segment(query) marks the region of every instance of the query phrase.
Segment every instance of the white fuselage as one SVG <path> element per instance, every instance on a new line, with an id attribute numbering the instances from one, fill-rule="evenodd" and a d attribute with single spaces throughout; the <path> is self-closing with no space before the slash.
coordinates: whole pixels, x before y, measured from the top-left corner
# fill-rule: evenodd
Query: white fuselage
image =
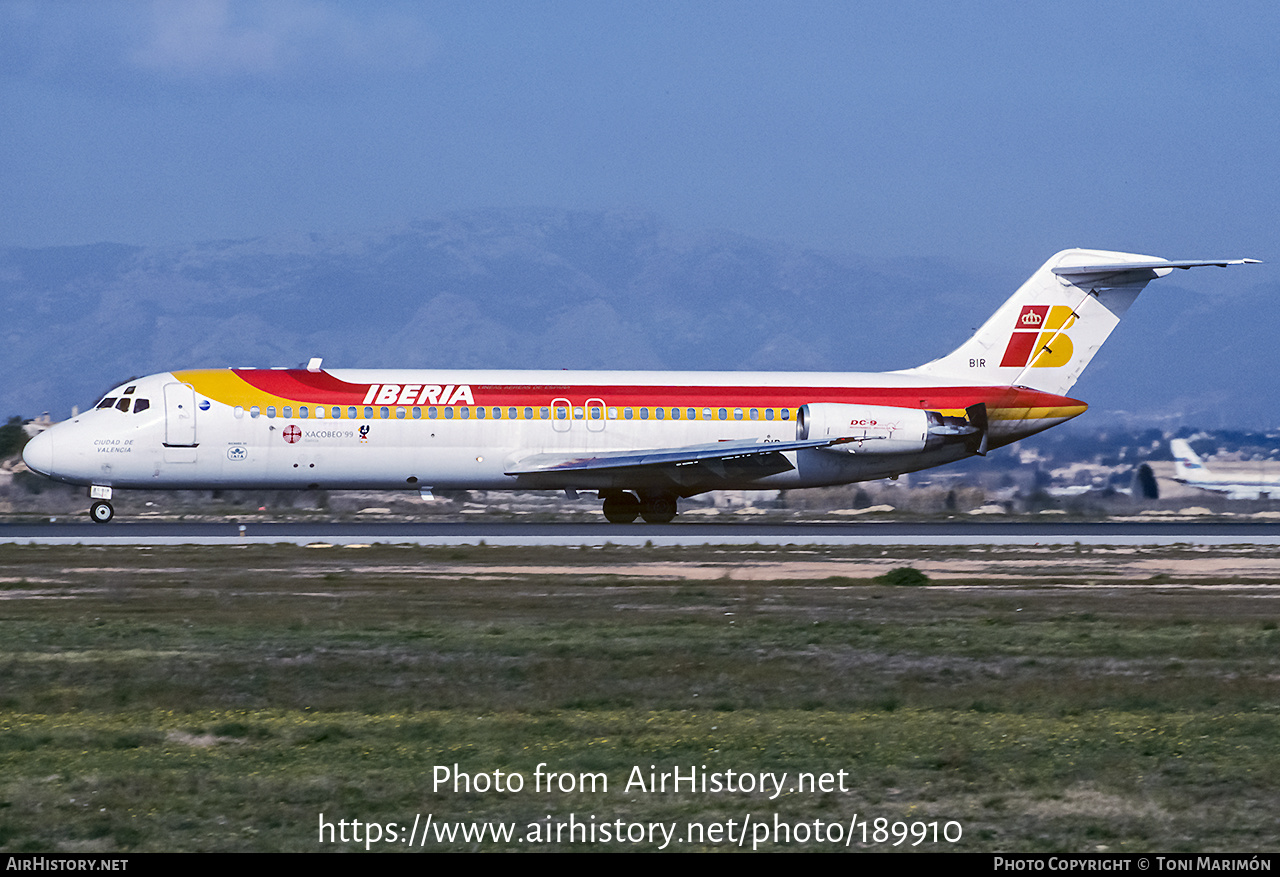
<path id="1" fill-rule="evenodd" d="M 675 448 L 730 441 L 795 441 L 801 406 L 819 402 L 857 404 L 880 410 L 934 408 L 962 413 L 965 405 L 986 399 L 994 409 L 1017 393 L 1002 387 L 939 387 L 936 381 L 898 374 L 587 372 L 215 370 L 156 374 L 115 389 L 96 408 L 49 429 L 30 444 L 26 456 L 32 467 L 62 481 L 119 488 L 644 489 L 649 485 L 643 472 L 569 472 L 509 475 L 518 461 L 539 454 Z M 882 443 L 865 453 L 826 449 L 789 451 L 787 468 L 729 463 L 711 487 L 804 487 L 879 478 L 949 462 L 972 453 L 956 446 L 898 454 L 884 452 Z M 1000 445 L 1059 423 L 1085 409 L 1060 397 L 1024 400 L 1021 396 L 991 422 L 992 443 Z"/>

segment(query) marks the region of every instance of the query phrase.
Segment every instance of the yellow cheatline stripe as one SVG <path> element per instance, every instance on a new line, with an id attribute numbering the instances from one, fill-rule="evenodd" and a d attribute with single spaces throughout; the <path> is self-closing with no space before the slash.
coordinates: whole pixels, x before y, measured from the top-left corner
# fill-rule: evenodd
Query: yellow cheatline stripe
<path id="1" fill-rule="evenodd" d="M 191 384 L 197 393 L 227 406 L 240 406 L 247 409 L 254 406 L 262 408 L 273 405 L 278 407 L 325 404 L 307 400 L 277 396 L 255 387 L 228 369 L 205 369 L 172 372 L 178 381 Z M 640 409 L 644 408 L 651 412 L 650 419 L 657 423 L 656 412 L 659 407 L 669 414 L 672 409 L 665 406 L 605 406 L 618 410 L 618 421 L 625 420 L 623 413 L 628 407 L 635 412 L 633 419 L 640 423 Z M 541 408 L 553 409 L 566 406 L 526 405 L 501 405 L 485 407 L 518 407 L 518 419 L 524 419 L 524 408 L 532 407 L 535 419 L 540 419 Z M 794 422 L 797 408 L 775 408 L 776 424 Z M 738 406 L 711 406 L 712 420 L 718 421 L 716 413 L 720 407 L 726 407 L 727 414 L 724 422 L 734 422 L 733 413 Z M 376 413 L 380 407 L 409 409 L 414 406 L 366 406 L 362 403 L 355 406 L 361 413 L 364 407 L 372 407 Z M 744 413 L 742 421 L 764 423 L 764 409 L 760 407 L 761 417 L 756 421 L 750 421 L 748 407 L 742 409 Z M 697 421 L 705 420 L 702 407 L 695 408 Z M 692 406 L 680 406 L 682 419 L 687 420 L 687 410 Z M 420 406 L 425 412 L 428 407 L 456 409 L 460 406 Z M 781 417 L 784 410 L 789 415 L 785 420 Z M 956 414 L 963 416 L 965 412 L 961 408 Z"/>
<path id="2" fill-rule="evenodd" d="M 993 420 L 1021 420 L 1064 419 L 1074 417 L 1087 411 L 1088 405 L 1039 407 L 1025 408 L 1007 408 L 995 409 L 989 412 L 989 418 Z"/>
<path id="3" fill-rule="evenodd" d="M 298 400 L 280 397 L 265 392 L 251 385 L 239 377 L 231 370 L 194 370 L 173 372 L 179 382 L 190 383 L 197 393 L 229 406 L 242 406 L 246 408 L 256 405 L 262 407 L 273 405 L 281 406 L 288 405 L 307 404 Z"/>
<path id="4" fill-rule="evenodd" d="M 1077 416 L 1087 410 L 1088 405 L 1076 406 L 1032 407 L 1025 408 L 1015 407 L 992 408 L 988 409 L 988 417 L 992 420 L 1012 420 L 1065 418 Z M 965 417 L 967 413 L 966 409 L 959 408 L 955 409 L 932 409 L 945 416 Z"/>
<path id="5" fill-rule="evenodd" d="M 173 373 L 180 382 L 191 384 L 197 393 L 228 406 L 252 407 L 314 405 L 311 401 L 277 396 L 256 388 L 230 370 L 179 370 Z M 1031 419 L 1064 419 L 1074 417 L 1086 411 L 1088 405 L 1035 407 L 1028 408 L 1010 407 L 989 409 L 988 417 L 992 420 L 1012 421 Z M 775 408 L 776 423 L 794 422 L 796 409 Z M 634 419 L 639 421 L 639 410 L 647 406 L 607 406 L 618 409 L 618 421 L 624 420 L 623 412 L 629 407 L 635 411 Z M 965 417 L 965 408 L 933 409 L 946 416 Z M 750 422 L 746 413 L 750 409 L 744 409 L 743 422 L 768 423 L 763 418 L 764 409 L 760 409 L 763 419 Z M 695 408 L 697 421 L 704 420 L 702 406 Z M 721 406 L 712 406 L 712 420 L 718 420 L 716 413 Z M 733 421 L 733 408 L 728 408 L 727 422 Z M 527 406 L 515 406 L 520 409 L 518 419 L 523 419 L 523 408 Z M 791 416 L 786 420 L 781 419 L 784 409 Z M 685 410 L 688 406 L 681 406 L 682 414 L 688 414 Z M 654 406 L 649 410 L 656 413 L 656 408 L 666 406 Z"/>

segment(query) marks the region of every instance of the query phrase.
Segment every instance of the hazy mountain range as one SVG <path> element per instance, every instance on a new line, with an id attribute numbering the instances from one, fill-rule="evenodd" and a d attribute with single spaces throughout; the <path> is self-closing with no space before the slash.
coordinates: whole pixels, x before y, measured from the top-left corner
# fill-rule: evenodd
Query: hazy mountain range
<path id="1" fill-rule="evenodd" d="M 813 250 L 731 234 L 676 231 L 650 215 L 527 210 L 460 214 L 357 234 L 304 234 L 154 247 L 103 244 L 33 249 L 0 248 L 0 295 L 5 315 L 0 364 L 0 416 L 52 413 L 57 420 L 92 404 L 107 388 L 131 376 L 184 367 L 296 365 L 321 355 L 327 367 L 438 367 L 879 370 L 908 367 L 946 353 L 967 337 L 1051 252 L 1028 264 L 946 262 L 927 258 L 877 259 Z M 1278 379 L 1271 363 L 1278 287 L 1266 265 L 1242 269 L 1208 293 L 1193 293 L 1173 276 L 1150 286 L 1072 393 L 1094 406 L 1089 417 L 1100 423 L 1125 413 L 1171 425 L 1262 427 L 1274 426 Z M 1251 254 L 1163 254 L 1172 259 Z"/>

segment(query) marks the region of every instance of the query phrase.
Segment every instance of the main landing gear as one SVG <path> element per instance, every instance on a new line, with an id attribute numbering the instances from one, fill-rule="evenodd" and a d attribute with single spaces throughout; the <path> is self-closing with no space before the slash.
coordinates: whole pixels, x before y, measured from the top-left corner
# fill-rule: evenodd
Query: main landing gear
<path id="1" fill-rule="evenodd" d="M 639 516 L 648 523 L 660 524 L 672 521 L 677 513 L 676 497 L 667 494 L 643 495 L 638 498 L 635 494 L 628 492 L 601 494 L 604 501 L 603 510 L 606 518 L 609 522 L 619 524 L 631 523 Z"/>

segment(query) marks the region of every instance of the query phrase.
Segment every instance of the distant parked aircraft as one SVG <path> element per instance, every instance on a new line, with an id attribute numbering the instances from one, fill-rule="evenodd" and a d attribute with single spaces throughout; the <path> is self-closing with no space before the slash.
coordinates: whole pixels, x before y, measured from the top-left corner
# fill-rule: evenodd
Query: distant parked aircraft
<path id="1" fill-rule="evenodd" d="M 1170 447 L 1175 458 L 1175 481 L 1200 489 L 1226 494 L 1231 499 L 1257 499 L 1280 495 L 1280 475 L 1260 475 L 1249 477 L 1211 473 L 1200 458 L 1191 448 L 1188 442 L 1182 439 L 1173 439 Z"/>
<path id="2" fill-rule="evenodd" d="M 430 497 L 432 489 L 547 489 L 597 492 L 609 522 L 668 522 L 677 513 L 677 499 L 717 489 L 803 488 L 880 479 L 953 462 L 1024 438 L 1084 413 L 1087 405 L 1065 395 L 1147 282 L 1177 269 L 1242 264 L 1253 260 L 1168 261 L 1136 254 L 1074 249 L 1052 256 L 974 335 L 951 354 L 915 368 L 885 373 L 630 372 L 426 370 L 325 370 L 317 358 L 305 369 L 233 369 L 174 371 L 133 380 L 112 390 L 93 409 L 36 435 L 23 451 L 27 466 L 56 480 L 89 486 L 93 521 L 112 520 L 112 490 L 243 488 L 409 489 Z M 847 350 L 856 353 L 861 338 L 885 326 L 847 326 Z M 918 320 L 914 332 L 943 316 Z M 423 327 L 424 345 L 437 328 Z"/>

